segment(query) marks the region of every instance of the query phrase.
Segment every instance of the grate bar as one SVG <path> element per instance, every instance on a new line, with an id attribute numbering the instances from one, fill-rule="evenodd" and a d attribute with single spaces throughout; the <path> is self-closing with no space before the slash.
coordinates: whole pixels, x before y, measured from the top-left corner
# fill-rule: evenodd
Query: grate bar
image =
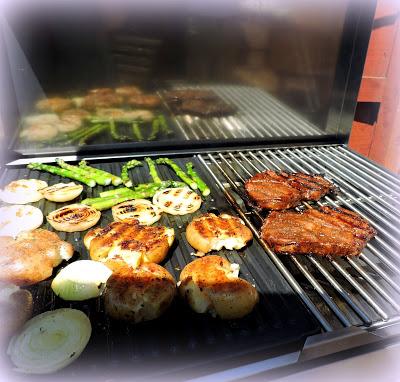
<path id="1" fill-rule="evenodd" d="M 319 262 L 315 257 L 310 256 L 309 259 L 319 271 L 328 281 L 341 296 L 346 302 L 358 315 L 366 324 L 370 325 L 372 322 L 368 316 L 351 297 L 349 293 L 345 291 L 342 287 Z"/>
<path id="2" fill-rule="evenodd" d="M 334 159 L 338 161 L 343 164 L 343 163 L 349 168 L 356 173 L 359 174 L 361 173 L 366 179 L 369 179 L 369 183 L 379 186 L 383 189 L 388 190 L 386 191 L 390 196 L 393 191 L 393 187 L 394 187 L 398 188 L 399 187 L 394 185 L 390 186 L 384 184 L 378 180 L 375 173 L 375 177 L 374 177 L 369 174 L 369 171 L 365 172 L 360 172 L 360 170 L 359 166 L 356 166 L 349 161 L 347 161 L 340 156 L 334 152 L 325 148 L 326 147 L 321 147 L 320 150 L 331 155 L 333 160 Z"/>
<path id="3" fill-rule="evenodd" d="M 352 173 L 352 176 L 356 177 L 362 184 L 358 184 L 358 187 L 364 190 L 368 195 L 368 193 L 376 197 L 382 203 L 395 212 L 399 214 L 399 210 L 395 208 L 384 200 L 382 198 L 380 194 L 381 190 L 377 187 L 372 184 L 368 184 L 370 188 L 378 192 L 378 195 L 366 187 L 362 185 L 364 182 L 363 177 L 355 173 Z M 321 158 L 318 158 L 315 153 L 310 150 L 306 148 L 305 151 L 311 154 L 318 159 L 320 159 L 323 163 L 328 165 L 328 163 Z M 400 202 L 390 195 L 386 193 L 385 197 L 386 197 L 396 204 L 399 204 Z M 346 168 L 342 165 L 336 162 L 335 164 L 343 170 L 343 168 L 346 172 Z M 327 155 L 320 151 L 318 151 L 323 157 L 329 159 Z M 350 177 L 342 173 L 339 175 L 348 179 Z M 332 168 L 334 166 L 330 165 L 328 166 Z M 351 182 L 351 177 L 350 180 Z"/>
<path id="4" fill-rule="evenodd" d="M 387 171 L 379 167 L 362 157 L 354 153 L 349 149 L 345 148 L 341 146 L 336 147 L 343 153 L 345 153 L 349 156 L 353 158 L 354 162 L 359 163 L 365 163 L 367 167 L 368 167 L 374 170 L 375 172 L 383 175 L 394 182 L 398 183 L 400 186 L 400 179 Z"/>
<path id="5" fill-rule="evenodd" d="M 358 169 L 362 169 L 370 174 L 371 174 L 382 181 L 391 185 L 391 187 L 394 187 L 398 189 L 398 192 L 400 192 L 400 180 L 395 181 L 391 180 L 377 172 L 376 169 L 374 170 L 367 166 L 362 163 L 358 162 L 354 159 L 351 157 L 344 155 L 344 152 L 336 148 L 333 147 L 328 149 L 330 150 L 328 151 L 337 153 L 343 160 L 348 161 L 355 165 Z"/>
<path id="6" fill-rule="evenodd" d="M 290 285 L 299 296 L 304 303 L 310 310 L 323 327 L 325 331 L 329 332 L 333 330 L 333 328 L 318 309 L 292 275 L 280 260 L 276 254 L 271 250 L 261 238 L 258 231 L 248 218 L 242 208 L 238 205 L 233 197 L 216 176 L 207 164 L 201 154 L 197 156 L 197 157 L 214 180 L 226 197 L 228 201 L 235 209 L 241 218 L 252 231 L 258 241 Z M 208 154 L 208 156 L 221 172 L 221 167 L 211 154 Z"/>

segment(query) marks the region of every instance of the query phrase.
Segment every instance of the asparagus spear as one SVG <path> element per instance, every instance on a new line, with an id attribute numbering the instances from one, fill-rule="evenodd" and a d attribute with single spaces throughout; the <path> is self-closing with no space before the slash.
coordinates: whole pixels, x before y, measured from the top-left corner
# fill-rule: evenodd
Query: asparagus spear
<path id="1" fill-rule="evenodd" d="M 58 167 L 39 163 L 30 163 L 27 167 L 30 169 L 38 170 L 40 171 L 44 171 L 57 175 L 68 178 L 73 179 L 85 184 L 90 187 L 94 187 L 96 184 L 95 180 L 91 178 L 84 176 L 72 171 Z"/>
<path id="2" fill-rule="evenodd" d="M 100 126 L 99 128 L 88 133 L 79 139 L 78 145 L 85 145 L 88 139 L 92 138 L 96 135 L 97 135 L 106 129 L 108 127 L 103 125 L 104 126 Z"/>
<path id="3" fill-rule="evenodd" d="M 149 171 L 154 183 L 161 183 L 162 181 L 157 172 L 155 165 L 155 163 L 151 158 L 147 157 L 146 156 L 145 160 L 149 168 Z"/>
<path id="4" fill-rule="evenodd" d="M 90 205 L 94 208 L 98 210 L 102 210 L 110 208 L 117 204 L 121 203 L 127 200 L 136 199 L 143 199 L 152 197 L 158 189 L 158 187 L 154 187 L 154 188 L 143 191 L 131 191 L 130 193 L 124 194 L 120 196 L 115 197 L 97 198 L 85 199 L 80 203 Z"/>
<path id="5" fill-rule="evenodd" d="M 68 138 L 61 143 L 67 144 L 71 144 L 87 135 L 92 133 L 98 130 L 103 126 L 101 125 L 95 125 L 88 128 L 84 128 L 77 130 L 75 132 L 67 133 L 66 135 L 67 137 Z"/>
<path id="6" fill-rule="evenodd" d="M 144 191 L 157 188 L 158 189 L 184 187 L 186 183 L 170 180 L 168 181 L 163 181 L 160 183 L 144 183 L 136 185 L 133 189 L 129 188 L 119 188 L 107 191 L 101 192 L 99 197 L 121 196 L 131 192 Z"/>
<path id="7" fill-rule="evenodd" d="M 159 115 L 158 117 L 159 123 L 160 128 L 162 132 L 166 135 L 168 135 L 172 134 L 172 131 L 169 126 L 164 116 L 163 115 Z"/>
<path id="8" fill-rule="evenodd" d="M 135 138 L 139 141 L 143 141 L 143 139 L 144 139 L 141 131 L 139 122 L 138 121 L 134 121 L 132 124 L 132 131 Z"/>
<path id="9" fill-rule="evenodd" d="M 63 160 L 58 158 L 59 159 L 56 159 L 57 164 L 62 168 L 66 169 L 86 177 L 94 179 L 97 184 L 105 186 L 110 184 L 112 180 L 110 176 L 106 176 L 102 174 L 92 173 L 91 173 L 84 169 L 77 166 L 74 166 L 67 163 Z"/>
<path id="10" fill-rule="evenodd" d="M 160 122 L 158 118 L 155 118 L 152 122 L 152 128 L 151 133 L 147 139 L 148 140 L 154 140 L 156 139 L 158 134 L 160 130 Z"/>
<path id="11" fill-rule="evenodd" d="M 113 181 L 111 181 L 114 186 L 117 186 L 121 184 L 122 183 L 122 179 L 119 177 L 106 171 L 95 168 L 88 165 L 86 161 L 82 160 L 79 164 L 79 167 L 84 169 L 88 171 L 89 174 L 93 174 L 96 173 L 100 175 L 106 176 L 110 176 L 112 180 Z"/>
<path id="12" fill-rule="evenodd" d="M 140 161 L 136 160 L 133 159 L 125 163 L 122 168 L 121 173 L 121 177 L 122 181 L 126 187 L 131 187 L 134 185 L 129 177 L 129 175 L 128 171 L 133 168 L 138 166 L 142 166 L 142 164 Z"/>
<path id="13" fill-rule="evenodd" d="M 122 135 L 120 135 L 117 129 L 114 119 L 110 119 L 109 124 L 110 132 L 113 139 L 120 141 L 126 141 L 131 139 L 130 137 Z"/>
<path id="14" fill-rule="evenodd" d="M 206 184 L 199 176 L 193 167 L 193 163 L 192 162 L 188 162 L 187 164 L 186 162 L 186 167 L 188 175 L 197 183 L 198 188 L 201 192 L 203 196 L 208 196 L 211 192 L 209 188 Z"/>
<path id="15" fill-rule="evenodd" d="M 194 190 L 198 188 L 197 183 L 188 176 L 186 174 L 174 161 L 168 158 L 160 158 L 156 160 L 157 165 L 158 164 L 164 164 L 169 166 L 173 169 L 177 176 L 187 184 Z"/>

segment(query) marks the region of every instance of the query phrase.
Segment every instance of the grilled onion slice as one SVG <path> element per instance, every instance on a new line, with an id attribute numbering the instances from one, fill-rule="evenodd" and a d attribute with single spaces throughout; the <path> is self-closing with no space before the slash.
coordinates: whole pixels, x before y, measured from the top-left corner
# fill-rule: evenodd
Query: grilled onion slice
<path id="1" fill-rule="evenodd" d="M 29 205 L 13 205 L 0 208 L 0 236 L 9 236 L 16 237 L 20 232 L 32 230 L 38 228 L 43 222 L 43 215 L 40 209 Z"/>
<path id="2" fill-rule="evenodd" d="M 46 199 L 51 201 L 58 202 L 64 202 L 72 200 L 79 196 L 83 190 L 83 186 L 74 183 L 73 181 L 69 183 L 59 183 L 45 188 L 40 191 Z"/>
<path id="3" fill-rule="evenodd" d="M 106 283 L 112 272 L 109 268 L 100 262 L 89 260 L 80 260 L 72 263 L 63 268 L 52 281 L 51 288 L 56 295 L 65 300 L 72 301 L 81 301 L 100 296 L 104 289 Z"/>
<path id="4" fill-rule="evenodd" d="M 92 207 L 80 204 L 73 204 L 61 208 L 54 211 L 50 213 L 47 217 L 49 224 L 55 229 L 59 231 L 70 232 L 84 231 L 93 226 L 98 222 L 101 216 L 101 212 L 97 210 Z"/>
<path id="5" fill-rule="evenodd" d="M 91 325 L 87 316 L 79 310 L 67 308 L 48 311 L 33 318 L 26 323 L 19 334 L 13 337 L 10 342 L 8 348 L 7 353 L 16 367 L 16 371 L 31 374 L 46 374 L 54 372 L 63 368 L 72 363 L 82 352 L 85 348 L 91 336 Z"/>
<path id="6" fill-rule="evenodd" d="M 200 196 L 195 192 L 186 187 L 179 188 L 169 188 L 161 190 L 156 193 L 153 198 L 153 204 L 163 211 L 170 214 L 175 215 L 183 215 L 195 212 L 200 208 L 202 201 Z"/>
<path id="7" fill-rule="evenodd" d="M 38 201 L 43 198 L 43 196 L 40 191 L 42 189 L 49 185 L 44 181 L 35 179 L 21 179 L 19 180 L 13 181 L 6 186 L 0 195 L 2 200 L 7 203 L 14 204 L 25 204 L 34 202 Z"/>
<path id="8" fill-rule="evenodd" d="M 131 200 L 124 202 L 112 207 L 112 214 L 115 221 L 124 221 L 128 219 L 134 219 L 138 220 L 141 225 L 151 225 L 158 221 L 161 217 L 161 213 L 160 209 L 149 201 L 144 199 L 137 199 L 135 200 Z"/>

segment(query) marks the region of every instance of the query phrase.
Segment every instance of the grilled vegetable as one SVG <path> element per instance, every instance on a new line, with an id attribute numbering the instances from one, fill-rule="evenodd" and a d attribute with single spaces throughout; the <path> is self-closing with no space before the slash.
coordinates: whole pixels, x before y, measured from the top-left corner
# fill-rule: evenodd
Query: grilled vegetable
<path id="1" fill-rule="evenodd" d="M 79 196 L 83 190 L 83 185 L 78 185 L 73 182 L 69 183 L 59 183 L 45 188 L 40 191 L 46 199 L 51 201 L 58 202 L 64 202 L 72 200 Z"/>
<path id="2" fill-rule="evenodd" d="M 160 129 L 163 134 L 168 135 L 172 134 L 172 131 L 169 126 L 164 116 L 162 115 L 160 115 L 156 118 L 158 118 Z"/>
<path id="3" fill-rule="evenodd" d="M 142 164 L 140 161 L 136 160 L 133 159 L 124 164 L 121 171 L 121 177 L 122 181 L 126 187 L 132 187 L 133 185 L 128 173 L 129 170 L 135 168 L 133 167 L 141 166 Z"/>
<path id="4" fill-rule="evenodd" d="M 194 190 L 198 188 L 197 183 L 188 176 L 186 174 L 174 161 L 168 158 L 160 158 L 156 160 L 157 165 L 158 164 L 163 164 L 167 165 L 173 169 L 177 176 L 187 184 Z"/>
<path id="5" fill-rule="evenodd" d="M 47 217 L 49 224 L 58 231 L 71 232 L 83 231 L 95 225 L 99 220 L 102 214 L 97 210 L 89 206 L 81 204 L 73 204 L 61 208 L 54 211 L 50 213 Z"/>
<path id="6" fill-rule="evenodd" d="M 89 166 L 85 160 L 83 160 L 79 162 L 79 167 L 84 169 L 88 171 L 88 173 L 102 175 L 106 177 L 110 176 L 111 177 L 111 181 L 114 186 L 118 186 L 122 183 L 122 179 L 119 177 L 106 171 L 102 170 Z"/>
<path id="7" fill-rule="evenodd" d="M 43 313 L 30 320 L 25 324 L 20 333 L 12 338 L 8 347 L 7 352 L 16 368 L 17 371 L 29 374 L 46 374 L 54 372 L 63 368 L 72 363 L 82 352 L 85 348 L 91 336 L 91 325 L 87 316 L 82 311 L 66 308 Z"/>
<path id="8" fill-rule="evenodd" d="M 0 197 L 4 202 L 12 204 L 25 204 L 35 202 L 43 198 L 43 196 L 40 191 L 42 189 L 48 186 L 47 183 L 41 180 L 33 179 L 22 179 L 10 182 L 0 193 Z"/>
<path id="9" fill-rule="evenodd" d="M 151 159 L 152 158 L 146 157 L 145 160 L 149 168 L 149 171 L 154 183 L 160 183 L 162 182 L 161 179 L 158 174 L 155 166 L 155 162 Z"/>
<path id="10" fill-rule="evenodd" d="M 190 177 L 197 183 L 198 188 L 201 192 L 203 196 L 208 196 L 211 192 L 209 188 L 206 184 L 199 176 L 193 167 L 193 163 L 189 161 L 186 165 L 187 172 Z"/>
<path id="11" fill-rule="evenodd" d="M 121 196 L 125 194 L 129 194 L 131 192 L 139 192 L 146 191 L 150 189 L 155 190 L 167 188 L 185 187 L 185 183 L 177 181 L 170 180 L 168 181 L 163 181 L 160 183 L 147 183 L 137 184 L 133 189 L 124 187 L 102 192 L 99 194 L 101 198 L 115 196 Z"/>
<path id="12" fill-rule="evenodd" d="M 202 202 L 201 198 L 198 194 L 186 187 L 181 188 L 171 188 L 160 190 L 154 195 L 153 200 L 153 204 L 160 208 L 164 212 L 174 215 L 183 215 L 197 211 L 200 207 Z"/>
<path id="13" fill-rule="evenodd" d="M 99 134 L 106 129 L 107 129 L 107 126 L 100 126 L 96 129 L 91 131 L 79 139 L 78 145 L 84 145 L 90 139 Z"/>
<path id="14" fill-rule="evenodd" d="M 157 118 L 152 121 L 152 129 L 150 134 L 148 138 L 146 139 L 150 140 L 154 140 L 156 139 L 158 134 L 160 130 L 160 122 Z"/>
<path id="15" fill-rule="evenodd" d="M 75 172 L 69 170 L 54 166 L 38 163 L 31 163 L 26 166 L 30 169 L 38 170 L 41 171 L 45 171 L 59 176 L 68 178 L 73 179 L 85 184 L 90 187 L 94 187 L 96 184 L 95 180 L 88 177 L 87 176 L 83 176 Z"/>
<path id="16" fill-rule="evenodd" d="M 60 136 L 55 139 L 56 142 L 61 142 L 66 145 L 68 144 L 72 144 L 77 141 L 97 131 L 104 126 L 100 124 L 99 124 L 89 127 L 84 127 L 77 130 L 73 132 L 63 135 Z"/>
<path id="17" fill-rule="evenodd" d="M 80 260 L 72 263 L 63 268 L 52 281 L 51 288 L 55 294 L 64 300 L 71 301 L 81 301 L 101 296 L 106 283 L 112 272 L 110 269 L 100 262 L 89 260 Z"/>
<path id="18" fill-rule="evenodd" d="M 161 217 L 161 212 L 157 206 L 153 205 L 150 201 L 143 199 L 139 199 L 135 200 L 129 200 L 125 202 L 119 204 L 112 207 L 112 214 L 115 221 L 123 221 L 129 219 L 134 219 L 138 220 L 141 225 L 151 225 L 158 221 Z"/>
<path id="19" fill-rule="evenodd" d="M 74 166 L 67 163 L 63 160 L 58 158 L 59 159 L 56 159 L 57 164 L 62 168 L 69 170 L 86 177 L 94 179 L 97 184 L 105 186 L 110 184 L 112 179 L 111 180 L 111 176 L 107 175 L 99 174 L 95 173 L 91 173 L 84 169 L 77 166 Z"/>
<path id="20" fill-rule="evenodd" d="M 81 202 L 84 204 L 89 205 L 96 209 L 100 211 L 106 209 L 113 207 L 115 205 L 131 199 L 144 199 L 152 197 L 156 193 L 159 188 L 156 184 L 154 188 L 150 188 L 146 190 L 140 191 L 135 191 L 133 190 L 129 193 L 124 193 L 120 195 L 112 196 L 108 197 L 92 198 L 86 199 Z"/>
<path id="21" fill-rule="evenodd" d="M 118 132 L 116 124 L 114 120 L 112 118 L 109 122 L 109 127 L 112 138 L 118 141 L 128 141 L 132 139 L 128 136 L 122 135 Z"/>
<path id="22" fill-rule="evenodd" d="M 32 230 L 38 228 L 43 222 L 43 215 L 40 209 L 37 208 L 30 205 L 12 205 L 0 208 L 0 236 L 9 236 L 16 237 L 20 232 Z"/>
<path id="23" fill-rule="evenodd" d="M 144 139 L 144 138 L 141 131 L 140 127 L 140 123 L 138 121 L 134 121 L 132 124 L 132 131 L 135 138 L 139 141 L 143 141 Z"/>

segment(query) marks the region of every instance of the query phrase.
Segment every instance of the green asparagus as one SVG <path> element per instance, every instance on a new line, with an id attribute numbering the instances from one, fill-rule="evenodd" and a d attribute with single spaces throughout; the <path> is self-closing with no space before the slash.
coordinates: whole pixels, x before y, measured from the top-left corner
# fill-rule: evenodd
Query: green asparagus
<path id="1" fill-rule="evenodd" d="M 192 162 L 188 162 L 187 164 L 186 162 L 186 167 L 188 175 L 197 183 L 198 188 L 201 192 L 203 196 L 208 196 L 211 192 L 209 188 L 206 184 L 199 176 L 193 167 L 193 163 Z"/>
<path id="2" fill-rule="evenodd" d="M 127 200 L 136 199 L 144 199 L 152 197 L 158 189 L 158 185 L 155 185 L 155 187 L 144 191 L 132 191 L 128 193 L 119 196 L 113 197 L 95 198 L 85 199 L 80 203 L 90 205 L 94 208 L 98 210 L 102 210 L 110 208 L 117 204 L 121 203 Z"/>
<path id="3" fill-rule="evenodd" d="M 143 141 L 143 139 L 144 139 L 141 131 L 140 124 L 138 121 L 134 121 L 132 124 L 132 131 L 135 138 L 139 141 Z"/>
<path id="4" fill-rule="evenodd" d="M 70 133 L 66 134 L 67 139 L 63 140 L 62 142 L 64 145 L 71 144 L 79 140 L 87 135 L 97 131 L 103 126 L 98 124 L 90 127 L 85 127 Z"/>
<path id="5" fill-rule="evenodd" d="M 147 139 L 148 140 L 154 140 L 156 139 L 158 134 L 160 130 L 160 120 L 157 118 L 155 118 L 152 122 L 152 129 L 150 134 Z"/>
<path id="6" fill-rule="evenodd" d="M 121 196 L 125 194 L 130 193 L 133 191 L 131 188 L 121 187 L 123 188 L 119 188 L 102 192 L 99 194 L 101 198 L 108 197 L 112 197 Z"/>
<path id="7" fill-rule="evenodd" d="M 117 186 L 121 184 L 122 183 L 122 179 L 120 177 L 105 171 L 89 166 L 85 160 L 83 160 L 79 162 L 79 167 L 84 169 L 88 171 L 89 174 L 93 174 L 96 173 L 100 175 L 106 176 L 110 176 L 112 180 L 113 181 L 111 181 L 114 186 Z"/>
<path id="8" fill-rule="evenodd" d="M 94 179 L 97 184 L 105 186 L 109 185 L 111 182 L 111 177 L 100 174 L 95 173 L 91 173 L 84 169 L 77 166 L 74 166 L 67 163 L 64 160 L 57 158 L 56 161 L 58 165 L 62 168 L 75 172 L 83 176 Z"/>
<path id="9" fill-rule="evenodd" d="M 121 171 L 121 177 L 123 184 L 127 187 L 131 187 L 134 185 L 129 177 L 129 170 L 135 168 L 133 167 L 142 166 L 142 164 L 140 161 L 136 160 L 133 159 L 124 164 Z"/>
<path id="10" fill-rule="evenodd" d="M 80 138 L 78 144 L 79 146 L 84 145 L 85 145 L 88 140 L 99 134 L 107 128 L 108 127 L 103 125 L 94 130 L 89 132 L 85 135 Z"/>
<path id="11" fill-rule="evenodd" d="M 151 158 L 147 157 L 146 156 L 145 160 L 149 168 L 149 171 L 154 183 L 161 183 L 162 181 L 157 172 L 155 165 L 155 163 Z"/>
<path id="12" fill-rule="evenodd" d="M 115 121 L 112 118 L 109 122 L 109 127 L 112 138 L 118 141 L 124 141 L 131 140 L 131 138 L 127 136 L 119 134 Z"/>
<path id="13" fill-rule="evenodd" d="M 168 135 L 172 134 L 172 131 L 169 126 L 164 116 L 162 115 L 160 115 L 157 117 L 159 121 L 160 131 L 166 135 Z"/>
<path id="14" fill-rule="evenodd" d="M 68 178 L 73 179 L 85 184 L 90 187 L 94 187 L 96 185 L 96 181 L 93 179 L 88 177 L 69 170 L 54 166 L 38 163 L 32 163 L 27 166 L 30 169 L 38 170 L 40 171 L 44 171 L 57 175 Z"/>
<path id="15" fill-rule="evenodd" d="M 194 190 L 198 188 L 197 183 L 192 179 L 188 176 L 186 174 L 174 161 L 168 158 L 160 158 L 156 160 L 157 165 L 158 164 L 164 164 L 169 166 L 173 169 L 177 176 L 187 184 Z"/>

